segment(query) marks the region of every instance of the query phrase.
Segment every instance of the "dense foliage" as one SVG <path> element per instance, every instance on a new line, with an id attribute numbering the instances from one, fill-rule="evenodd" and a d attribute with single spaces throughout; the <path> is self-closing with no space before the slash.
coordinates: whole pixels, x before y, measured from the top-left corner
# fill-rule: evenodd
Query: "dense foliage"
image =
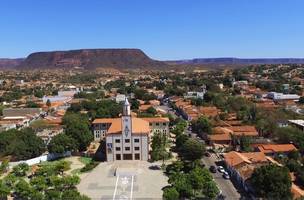
<path id="1" fill-rule="evenodd" d="M 291 179 L 289 175 L 289 171 L 287 168 L 278 166 L 276 165 L 267 165 L 259 168 L 256 168 L 252 175 L 251 182 L 258 196 L 269 199 L 291 199 Z"/>
<path id="2" fill-rule="evenodd" d="M 45 147 L 44 142 L 40 138 L 35 135 L 32 129 L 28 128 L 20 130 L 12 129 L 7 131 L 1 132 L 0 137 L 0 155 L 2 156 L 6 156 L 10 155 L 16 160 L 23 160 L 28 159 L 39 156 L 45 151 Z"/>

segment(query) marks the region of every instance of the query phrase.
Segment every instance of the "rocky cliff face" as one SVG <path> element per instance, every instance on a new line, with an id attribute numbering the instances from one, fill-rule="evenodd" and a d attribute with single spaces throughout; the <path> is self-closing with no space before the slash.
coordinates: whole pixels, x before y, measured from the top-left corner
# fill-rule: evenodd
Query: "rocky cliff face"
<path id="1" fill-rule="evenodd" d="M 147 68 L 156 69 L 161 68 L 167 66 L 167 64 L 163 62 L 153 60 L 146 55 L 145 53 L 138 49 L 83 49 L 79 50 L 62 51 L 46 52 L 39 52 L 30 54 L 17 68 L 20 69 L 38 69 L 61 68 L 81 68 L 85 69 L 108 68 L 126 69 L 143 68 Z"/>
<path id="2" fill-rule="evenodd" d="M 22 58 L 14 59 L 10 59 L 2 58 L 4 59 L 0 59 L 0 68 L 9 69 L 14 68 L 20 64 L 24 59 Z"/>

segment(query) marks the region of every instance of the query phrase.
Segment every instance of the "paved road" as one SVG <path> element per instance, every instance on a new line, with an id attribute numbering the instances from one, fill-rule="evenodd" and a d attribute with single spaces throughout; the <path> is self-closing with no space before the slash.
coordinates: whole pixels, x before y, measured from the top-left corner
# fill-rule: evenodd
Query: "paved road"
<path id="1" fill-rule="evenodd" d="M 214 173 L 211 173 L 215 181 L 222 193 L 226 198 L 224 199 L 231 200 L 237 200 L 241 198 L 241 196 L 230 180 L 227 180 L 222 177 L 222 173 L 218 172 Z M 206 166 L 207 169 L 208 167 L 208 170 L 211 165 L 215 165 L 216 157 L 215 153 L 214 155 L 213 153 L 211 157 L 203 157 L 202 161 Z M 179 117 L 167 106 L 169 105 L 164 105 L 160 107 L 164 110 L 165 110 L 171 114 L 176 117 Z M 193 134 L 192 131 L 188 130 L 188 126 L 185 132 L 186 132 L 187 135 L 189 135 Z"/>
<path id="2" fill-rule="evenodd" d="M 225 196 L 227 200 L 233 200 L 240 199 L 241 196 L 230 180 L 227 180 L 222 177 L 222 173 L 218 172 L 214 173 L 211 173 L 220 190 L 221 190 L 223 195 Z M 216 166 L 214 161 L 216 160 L 215 158 L 215 154 L 211 154 L 213 155 L 210 157 L 203 157 L 203 161 L 206 166 L 206 167 L 208 170 L 211 165 L 215 165 Z"/>

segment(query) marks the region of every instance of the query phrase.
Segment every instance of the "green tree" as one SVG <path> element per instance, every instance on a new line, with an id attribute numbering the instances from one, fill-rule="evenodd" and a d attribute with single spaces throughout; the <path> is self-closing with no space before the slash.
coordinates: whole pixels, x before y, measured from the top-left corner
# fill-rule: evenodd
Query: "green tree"
<path id="1" fill-rule="evenodd" d="M 0 178 L 0 199 L 2 200 L 3 198 L 3 200 L 7 198 L 8 194 L 9 195 L 11 190 L 10 189 Z"/>
<path id="2" fill-rule="evenodd" d="M 174 173 L 176 174 L 172 174 L 169 178 L 169 183 L 173 185 L 176 189 L 180 195 L 180 197 L 182 197 L 191 198 L 193 195 L 191 184 L 187 174 L 181 173 Z"/>
<path id="3" fill-rule="evenodd" d="M 179 194 L 175 187 L 168 187 L 164 189 L 163 194 L 163 199 L 168 200 L 175 200 L 179 199 Z"/>
<path id="4" fill-rule="evenodd" d="M 169 153 L 167 152 L 166 147 L 168 146 L 168 142 L 167 135 L 162 133 L 156 132 L 152 137 L 152 142 L 151 146 L 152 150 L 151 155 L 152 160 L 157 161 L 157 160 L 161 160 L 163 161 L 169 157 Z"/>
<path id="5" fill-rule="evenodd" d="M 211 134 L 212 130 L 212 128 L 211 124 L 207 118 L 203 116 L 200 117 L 196 120 L 191 122 L 192 126 L 192 130 L 202 136 L 205 134 Z"/>
<path id="6" fill-rule="evenodd" d="M 63 153 L 69 151 L 73 151 L 77 149 L 77 147 L 76 140 L 68 135 L 63 133 L 64 134 L 60 134 L 53 137 L 48 146 L 48 151 L 51 153 Z"/>
<path id="7" fill-rule="evenodd" d="M 251 177 L 251 182 L 257 194 L 258 195 L 263 198 L 272 199 L 291 199 L 291 196 L 292 198 L 290 187 L 291 189 L 291 178 L 290 178 L 288 169 L 284 167 L 282 167 L 275 165 L 266 165 L 259 168 L 256 168 L 253 173 Z"/>
<path id="8" fill-rule="evenodd" d="M 61 199 L 63 200 L 67 200 L 71 199 L 76 200 L 90 200 L 90 198 L 86 197 L 88 196 L 82 195 L 76 190 L 66 190 L 64 191 L 63 191 Z"/>
<path id="9" fill-rule="evenodd" d="M 132 110 L 136 110 L 139 109 L 140 104 L 138 100 L 134 99 L 132 99 L 131 102 L 131 108 Z"/>
<path id="10" fill-rule="evenodd" d="M 29 169 L 29 165 L 25 163 L 21 163 L 13 167 L 12 173 L 16 176 L 21 177 L 25 176 Z"/>
<path id="11" fill-rule="evenodd" d="M 63 122 L 65 126 L 65 133 L 72 138 L 75 139 L 77 145 L 77 149 L 80 151 L 84 151 L 93 139 L 93 135 L 90 130 L 89 127 L 89 123 L 87 119 L 82 117 L 82 115 L 76 114 L 68 114 L 64 116 Z"/>
<path id="12" fill-rule="evenodd" d="M 145 111 L 148 113 L 153 114 L 151 115 L 156 115 L 157 114 L 157 110 L 153 107 L 152 106 L 150 107 Z"/>
<path id="13" fill-rule="evenodd" d="M 251 145 L 251 138 L 248 136 L 242 135 L 240 138 L 240 147 L 242 151 L 246 152 L 250 152 L 252 149 L 250 145 Z"/>
<path id="14" fill-rule="evenodd" d="M 6 172 L 7 172 L 7 171 L 9 167 L 9 160 L 8 159 L 4 159 L 1 164 L 0 167 L 0 175 Z"/>
<path id="15" fill-rule="evenodd" d="M 182 157 L 186 160 L 193 161 L 199 159 L 201 159 L 205 151 L 205 146 L 201 143 L 198 141 L 194 139 L 190 138 L 185 143 L 182 148 Z"/>

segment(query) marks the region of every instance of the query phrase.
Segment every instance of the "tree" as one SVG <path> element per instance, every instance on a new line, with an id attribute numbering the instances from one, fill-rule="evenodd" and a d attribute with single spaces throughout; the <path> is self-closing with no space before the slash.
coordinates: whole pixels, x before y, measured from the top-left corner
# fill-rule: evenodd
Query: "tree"
<path id="1" fill-rule="evenodd" d="M 60 134 L 53 137 L 48 146 L 48 151 L 51 153 L 63 153 L 69 151 L 73 151 L 77 149 L 77 145 L 75 139 L 71 137 L 66 134 L 62 133 L 64 134 Z"/>
<path id="2" fill-rule="evenodd" d="M 175 146 L 176 144 L 176 149 L 179 151 L 181 151 L 183 147 L 183 146 L 185 143 L 189 138 L 188 136 L 184 134 L 181 134 L 179 135 L 176 136 Z"/>
<path id="3" fill-rule="evenodd" d="M 145 111 L 148 113 L 153 114 L 151 115 L 156 115 L 157 114 L 157 110 L 153 107 L 152 106 L 150 107 Z"/>
<path id="4" fill-rule="evenodd" d="M 167 187 L 169 188 L 165 188 L 163 192 L 163 199 L 168 200 L 175 200 L 179 199 L 179 193 L 176 189 L 175 187 Z"/>
<path id="5" fill-rule="evenodd" d="M 205 183 L 203 189 L 202 193 L 203 193 L 206 198 L 207 196 L 207 199 L 215 199 L 219 193 L 219 190 L 215 182 L 213 181 L 209 181 Z"/>
<path id="6" fill-rule="evenodd" d="M 287 168 L 274 165 L 270 164 L 272 165 L 266 165 L 255 169 L 251 177 L 251 182 L 258 196 L 269 199 L 291 199 L 291 196 L 292 198 L 290 187 L 291 189 L 291 179 L 289 175 L 289 172 Z"/>
<path id="7" fill-rule="evenodd" d="M 9 160 L 8 159 L 4 159 L 1 164 L 0 167 L 0 175 L 6 172 L 7 172 L 7 171 L 9 167 Z"/>
<path id="8" fill-rule="evenodd" d="M 29 108 L 37 108 L 40 106 L 38 104 L 32 101 L 28 101 L 26 104 L 26 107 Z"/>
<path id="9" fill-rule="evenodd" d="M 0 135 L 0 155 L 4 156 L 9 155 L 13 156 L 16 160 L 22 160 L 31 158 L 39 156 L 45 151 L 45 145 L 42 139 L 35 135 L 32 129 L 28 128 L 27 128 L 20 130 L 12 129 L 7 131 L 3 131 Z"/>
<path id="10" fill-rule="evenodd" d="M 93 135 L 90 130 L 89 128 L 89 124 L 88 120 L 81 115 L 77 114 L 68 114 L 64 116 L 63 122 L 65 126 L 65 133 L 72 138 L 75 139 L 77 145 L 77 149 L 80 151 L 84 151 L 93 139 Z"/>
<path id="11" fill-rule="evenodd" d="M 242 151 L 247 152 L 251 151 L 251 145 L 250 147 L 251 142 L 251 138 L 248 136 L 242 135 L 240 138 L 240 147 Z"/>
<path id="12" fill-rule="evenodd" d="M 211 128 L 212 128 L 210 123 L 208 119 L 206 117 L 202 116 L 200 117 L 196 120 L 191 122 L 192 126 L 192 130 L 202 136 L 205 134 L 211 134 L 212 130 Z"/>
<path id="13" fill-rule="evenodd" d="M 152 150 L 151 155 L 152 160 L 157 161 L 157 160 L 161 160 L 163 161 L 169 157 L 169 153 L 167 152 L 166 148 L 168 144 L 168 142 L 167 135 L 162 133 L 156 132 L 152 137 L 152 142 L 151 146 Z"/>
<path id="14" fill-rule="evenodd" d="M 91 198 L 86 197 L 88 196 L 82 195 L 76 190 L 66 190 L 64 191 L 63 191 L 61 199 L 65 200 L 66 199 L 81 200 L 88 200 Z"/>
<path id="15" fill-rule="evenodd" d="M 169 183 L 173 185 L 176 189 L 180 195 L 180 197 L 185 197 L 189 198 L 193 196 L 191 184 L 189 181 L 191 179 L 188 179 L 188 175 L 183 173 L 178 173 L 171 175 L 169 178 Z"/>
<path id="16" fill-rule="evenodd" d="M 134 99 L 132 99 L 131 102 L 131 108 L 132 110 L 136 110 L 139 109 L 140 104 L 138 100 Z"/>
<path id="17" fill-rule="evenodd" d="M 27 172 L 29 169 L 29 165 L 25 163 L 21 163 L 13 167 L 13 169 L 12 173 L 16 176 L 21 177 L 25 176 Z"/>
<path id="18" fill-rule="evenodd" d="M 183 146 L 181 151 L 182 155 L 182 157 L 186 160 L 193 161 L 199 159 L 201 159 L 205 151 L 205 146 L 201 143 L 198 141 L 194 139 L 191 138 L 187 140 Z"/>
<path id="19" fill-rule="evenodd" d="M 4 183 L 1 179 L 0 182 L 0 199 L 4 199 L 3 200 L 7 198 L 7 197 L 10 193 L 10 188 L 5 184 Z"/>

